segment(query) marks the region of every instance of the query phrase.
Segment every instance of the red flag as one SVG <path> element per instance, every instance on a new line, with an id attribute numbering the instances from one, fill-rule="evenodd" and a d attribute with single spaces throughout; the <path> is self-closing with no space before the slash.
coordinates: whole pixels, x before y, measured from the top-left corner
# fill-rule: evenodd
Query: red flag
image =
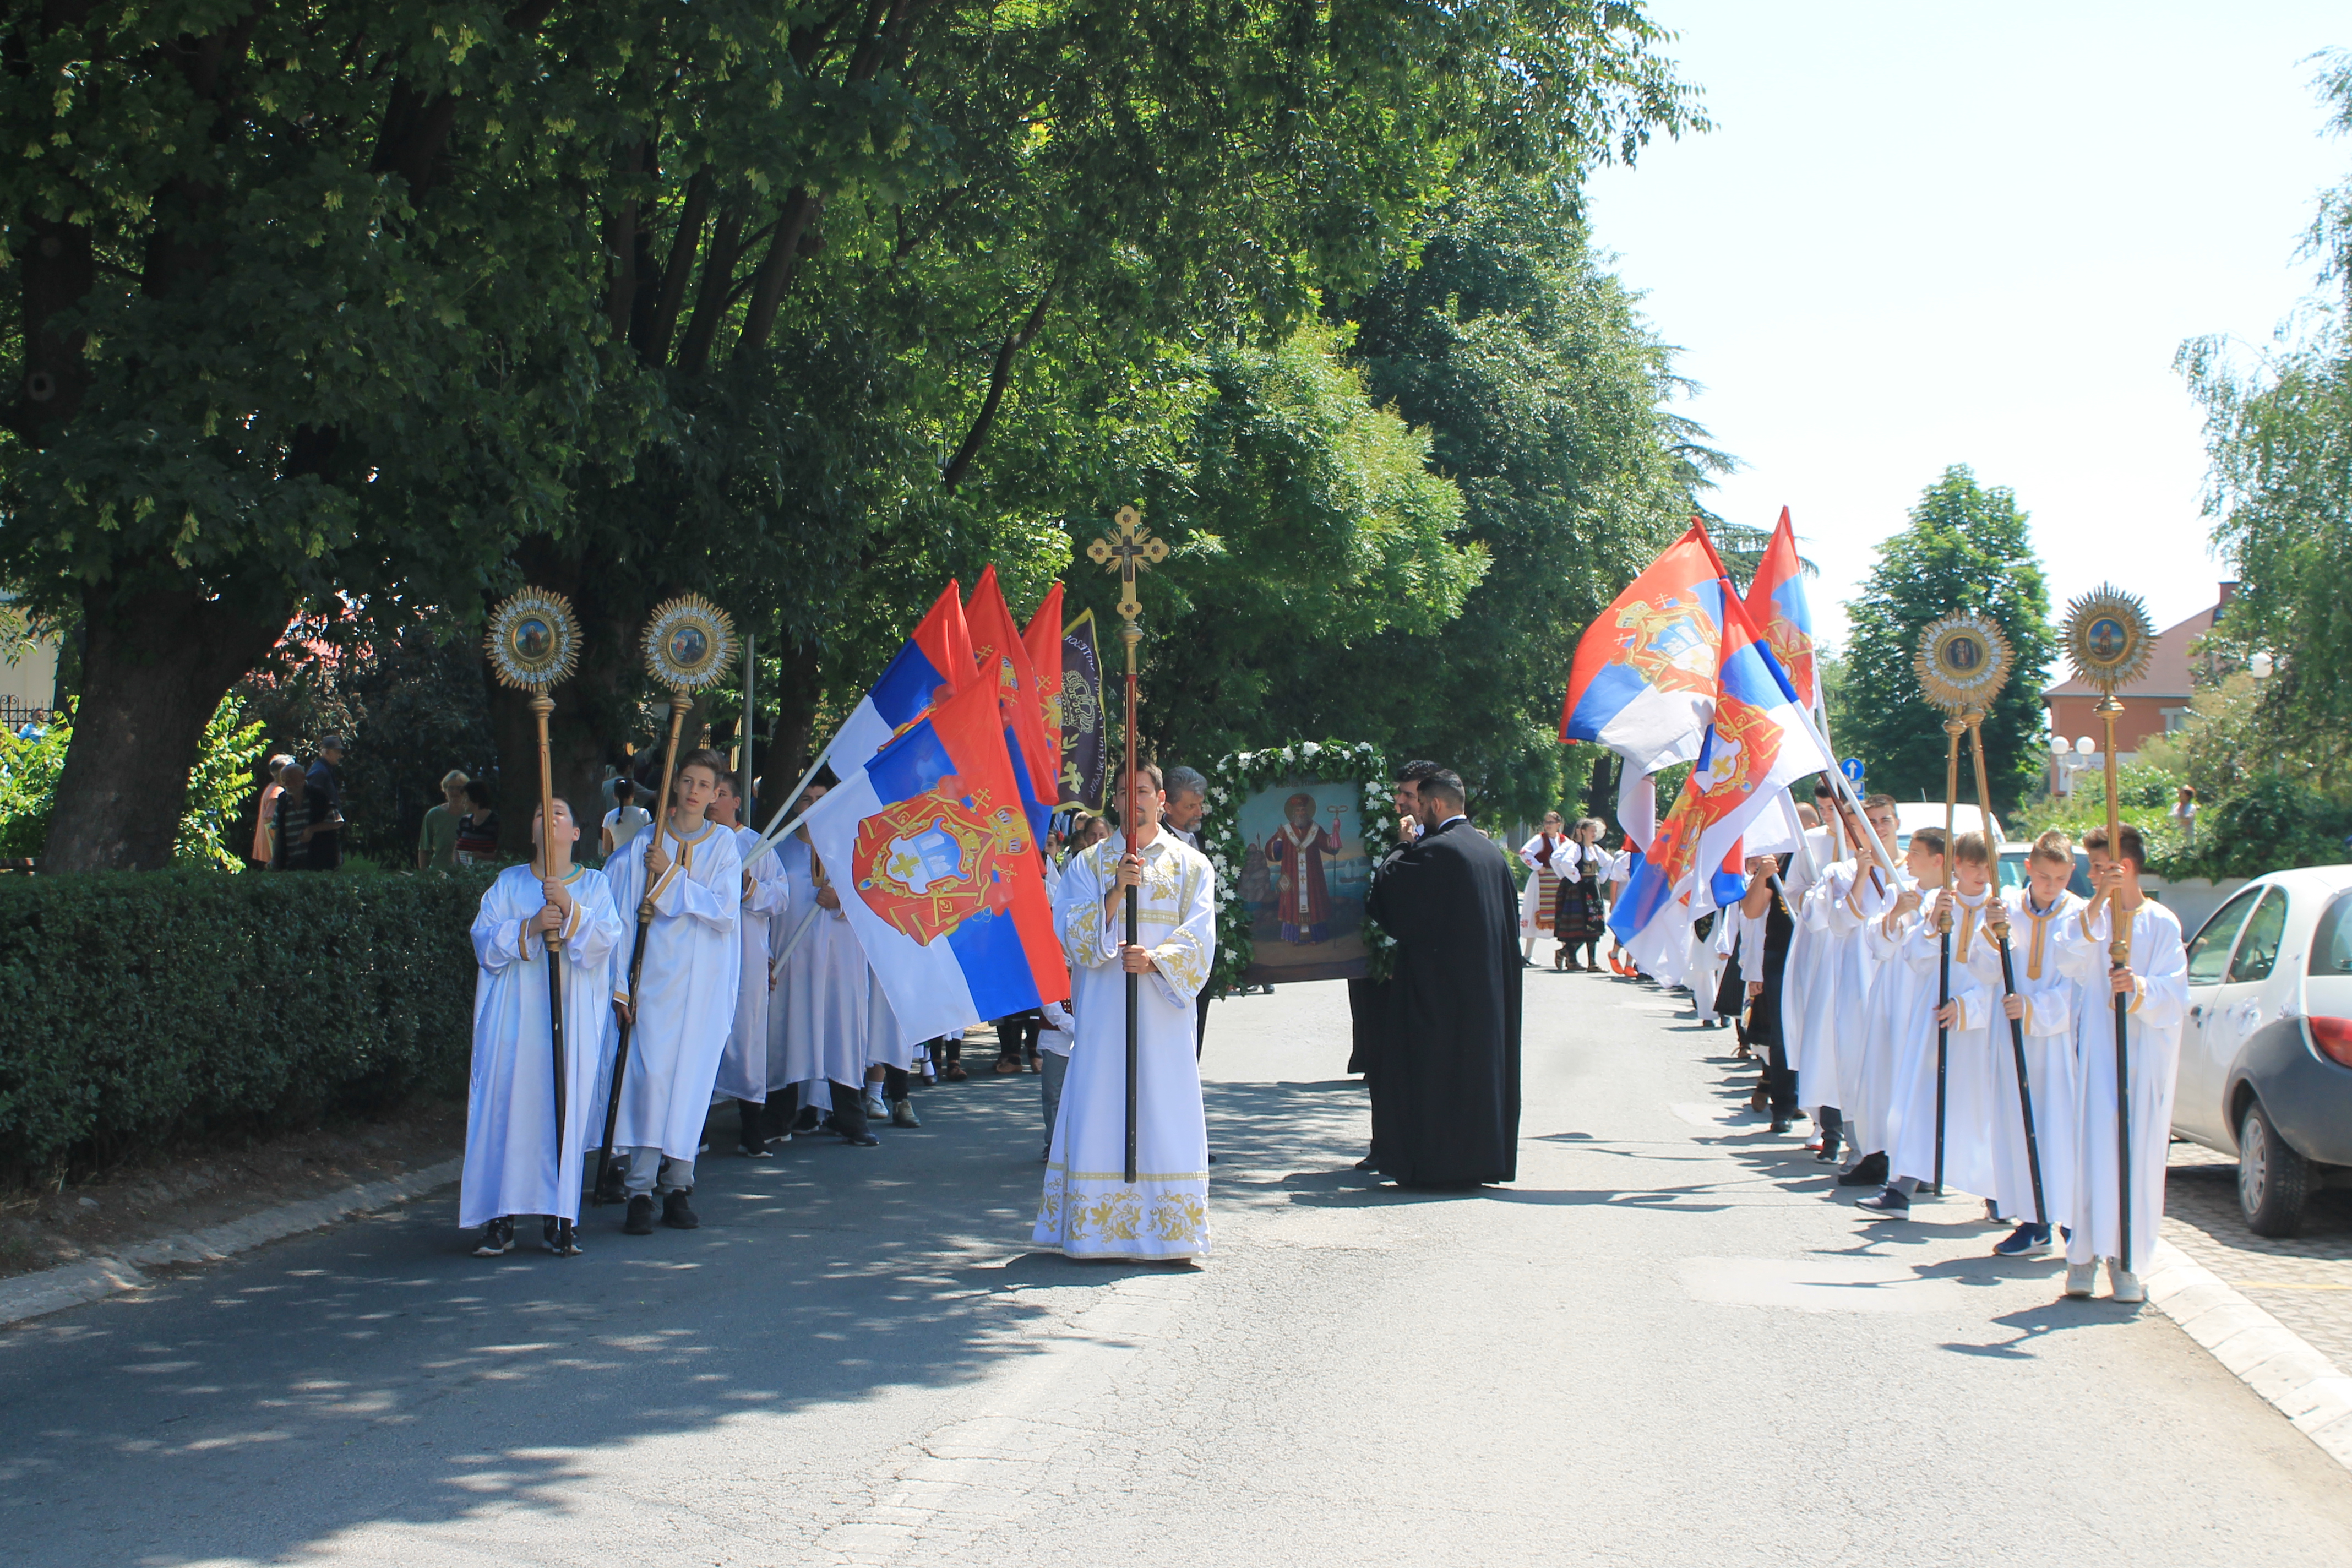
<path id="1" fill-rule="evenodd" d="M 1037 799 L 1049 805 L 1057 795 L 1058 748 L 1050 748 L 1037 697 L 1036 680 L 1022 635 L 1003 595 L 993 565 L 986 567 L 964 609 L 981 682 L 995 688 L 1005 721 Z"/>
<path id="2" fill-rule="evenodd" d="M 1050 587 L 1023 634 L 1023 641 L 1034 672 L 1041 717 L 1050 748 L 1049 758 L 1058 775 L 1065 744 L 1061 714 L 1064 590 L 1058 580 Z"/>
<path id="3" fill-rule="evenodd" d="M 1781 667 L 1801 704 L 1810 710 L 1821 707 L 1811 619 L 1802 581 L 1802 570 L 1794 542 L 1790 510 L 1782 507 L 1775 531 L 1746 596 L 1744 608 Z"/>

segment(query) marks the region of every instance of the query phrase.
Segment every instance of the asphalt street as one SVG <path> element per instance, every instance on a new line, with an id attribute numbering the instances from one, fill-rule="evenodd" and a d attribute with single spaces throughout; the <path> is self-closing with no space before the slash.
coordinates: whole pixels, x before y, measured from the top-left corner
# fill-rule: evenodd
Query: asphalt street
<path id="1" fill-rule="evenodd" d="M 1367 1137 L 1362 1089 L 1345 1076 L 1347 1002 L 1337 983 L 1218 1004 L 1205 1062 L 1213 1146 L 1215 1255 L 1201 1268 L 1073 1263 L 1027 1249 L 1039 1176 L 1035 1079 L 985 1079 L 922 1093 L 924 1125 L 871 1151 L 802 1140 L 769 1161 L 705 1160 L 699 1231 L 623 1238 L 616 1210 L 591 1211 L 585 1258 L 470 1258 L 448 1193 L 0 1334 L 0 1560 L 13 1564 L 362 1563 L 1556 1564 L 2156 1563 L 2352 1561 L 2352 1479 L 2154 1311 L 2058 1300 L 2056 1262 L 1997 1262 L 1975 1201 L 1922 1205 L 1912 1223 L 1872 1223 L 1831 1194 L 1821 1166 L 1747 1113 L 1727 1034 L 1696 1031 L 1663 995 L 1602 977 L 1531 972 L 1520 1181 L 1472 1194 L 1402 1194 L 1351 1170 Z"/>

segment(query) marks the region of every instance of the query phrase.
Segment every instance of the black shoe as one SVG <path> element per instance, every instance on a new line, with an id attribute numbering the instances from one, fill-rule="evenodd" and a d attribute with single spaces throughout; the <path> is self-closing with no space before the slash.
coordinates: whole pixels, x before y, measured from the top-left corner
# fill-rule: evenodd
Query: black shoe
<path id="1" fill-rule="evenodd" d="M 688 1204 L 688 1193 L 684 1190 L 673 1190 L 665 1195 L 663 1205 L 662 1223 L 668 1227 L 688 1230 L 698 1228 L 699 1224 L 698 1218 Z"/>
<path id="2" fill-rule="evenodd" d="M 626 1215 L 623 1228 L 625 1235 L 648 1236 L 653 1233 L 653 1200 L 649 1194 L 640 1194 L 629 1196 Z"/>
<path id="3" fill-rule="evenodd" d="M 764 1108 L 758 1102 L 739 1100 L 740 1123 L 738 1148 L 742 1157 L 755 1159 L 772 1157 L 766 1147 L 766 1139 L 761 1124 Z"/>
<path id="4" fill-rule="evenodd" d="M 510 1216 L 493 1219 L 484 1225 L 477 1247 L 473 1249 L 474 1256 L 487 1258 L 502 1256 L 513 1247 L 514 1223 Z"/>
<path id="5" fill-rule="evenodd" d="M 626 1202 L 625 1181 L 625 1161 L 616 1158 L 606 1165 L 595 1187 L 593 1201 L 598 1205 L 619 1204 Z"/>
<path id="6" fill-rule="evenodd" d="M 542 1244 L 548 1251 L 561 1257 L 578 1256 L 583 1250 L 577 1239 L 576 1226 L 573 1221 L 547 1217 L 542 1223 Z"/>
<path id="7" fill-rule="evenodd" d="M 1911 1207 L 1909 1196 L 1889 1183 L 1873 1196 L 1858 1200 L 1856 1206 L 1885 1218 L 1907 1218 Z"/>
<path id="8" fill-rule="evenodd" d="M 844 1131 L 842 1135 L 845 1144 L 855 1147 L 875 1147 L 879 1145 L 880 1140 L 869 1131 Z"/>
<path id="9" fill-rule="evenodd" d="M 1889 1173 L 1886 1154 L 1882 1152 L 1869 1154 L 1854 1167 L 1837 1177 L 1837 1184 L 1843 1186 L 1879 1186 L 1886 1181 Z"/>
<path id="10" fill-rule="evenodd" d="M 1789 1131 L 1791 1122 L 1791 1119 L 1789 1113 L 1779 1110 L 1774 1110 L 1769 1130 L 1772 1134 L 1781 1134 Z"/>
<path id="11" fill-rule="evenodd" d="M 1368 1156 L 1354 1164 L 1353 1169 L 1359 1172 L 1369 1173 L 1375 1171 L 1376 1167 L 1372 1159 Z"/>
<path id="12" fill-rule="evenodd" d="M 805 1132 L 818 1130 L 821 1113 L 814 1105 L 801 1107 L 792 1130 L 796 1132 Z"/>

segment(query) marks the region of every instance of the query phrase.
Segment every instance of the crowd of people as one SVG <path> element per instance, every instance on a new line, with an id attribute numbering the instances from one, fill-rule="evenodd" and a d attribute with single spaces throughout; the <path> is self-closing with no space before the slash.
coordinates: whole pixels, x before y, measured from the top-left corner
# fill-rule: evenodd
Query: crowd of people
<path id="1" fill-rule="evenodd" d="M 2184 946 L 2177 918 L 2141 890 L 2146 848 L 2136 827 L 2084 835 L 2091 896 L 2073 892 L 2077 846 L 2064 832 L 2050 831 L 2032 842 L 2019 886 L 2000 887 L 1997 847 L 1981 833 L 1920 828 L 1900 848 L 1895 803 L 1885 795 L 1841 799 L 1824 781 L 1806 816 L 1813 826 L 1798 852 L 1749 859 L 1748 896 L 1695 928 L 1687 985 L 1701 1024 L 1733 1023 L 1739 1058 L 1761 1068 L 1750 1101 L 1780 1133 L 1809 1119 L 1815 1158 L 1833 1165 L 1872 1221 L 1905 1220 L 1921 1186 L 1944 1185 L 1983 1197 L 1988 1217 L 2014 1226 L 1992 1249 L 2007 1258 L 2064 1253 L 2066 1295 L 2091 1295 L 2103 1260 L 2116 1300 L 2139 1301 L 2161 1215 L 2174 1079 L 2187 1002 Z M 2118 1000 L 2126 1021 L 2120 1082 L 2116 1023 Z"/>

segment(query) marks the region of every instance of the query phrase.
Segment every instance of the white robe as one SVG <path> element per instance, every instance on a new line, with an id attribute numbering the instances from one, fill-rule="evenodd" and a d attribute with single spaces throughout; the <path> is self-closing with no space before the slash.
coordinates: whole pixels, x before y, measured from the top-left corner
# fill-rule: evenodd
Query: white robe
<path id="1" fill-rule="evenodd" d="M 734 1021 L 742 958 L 738 929 L 741 868 L 734 831 L 708 822 L 692 842 L 681 842 L 673 827 L 664 826 L 662 843 L 674 862 L 655 889 L 655 915 L 648 931 L 614 1141 L 615 1149 L 656 1146 L 669 1158 L 690 1161 L 697 1157 L 719 1061 Z M 626 855 L 614 857 L 607 868 L 616 906 L 634 914 L 645 887 L 644 834 Z M 614 995 L 627 998 L 627 952 L 615 963 Z"/>
<path id="2" fill-rule="evenodd" d="M 715 1081 L 718 1095 L 754 1102 L 762 1101 L 772 1086 L 768 1075 L 769 1014 L 771 994 L 766 977 L 772 942 L 781 942 L 789 928 L 791 884 L 778 856 L 771 852 L 751 866 L 751 888 L 739 908 L 738 931 L 741 952 L 739 985 L 732 1026 Z M 758 830 L 740 826 L 734 830 L 739 856 L 748 856 L 760 840 Z"/>
<path id="3" fill-rule="evenodd" d="M 1960 1022 L 1946 1033 L 1944 1083 L 1944 1187 L 1990 1196 L 1994 1185 L 1989 1131 L 1992 1094 L 1990 1023 L 1999 1008 L 1998 955 L 1981 926 L 1987 894 L 1970 898 L 1954 890 L 1949 995 L 1962 1005 Z M 1932 1182 L 1936 1170 L 1938 1029 L 1934 1018 L 1942 965 L 1942 940 L 1933 922 L 1931 900 L 1905 942 L 1900 960 L 1920 978 L 1912 1006 L 1896 1023 L 1901 1055 L 1889 1128 L 1890 1175 Z"/>
<path id="4" fill-rule="evenodd" d="M 2128 1005 L 2126 1039 L 2132 1164 L 2132 1257 L 2123 1266 L 2135 1273 L 2146 1272 L 2158 1238 L 2179 1055 L 2188 997 L 2183 945 L 2178 918 L 2159 902 L 2145 899 L 2131 921 L 2129 967 L 2139 982 L 2139 994 Z M 2086 928 L 2079 917 L 2073 923 L 2078 934 L 2065 959 L 2076 977 L 2077 1105 L 2074 1189 L 2069 1195 L 2070 1263 L 2116 1257 L 2119 1252 L 2116 1131 L 2116 1084 L 2113 994 L 2109 989 L 2108 919 L 2105 909 Z"/>
<path id="5" fill-rule="evenodd" d="M 1865 1003 L 1860 1061 L 1852 1102 L 1842 1108 L 1853 1121 L 1852 1148 L 1860 1155 L 1889 1150 L 1901 1059 L 1896 1020 L 1908 1018 L 1917 1002 L 1922 975 L 1899 957 L 1912 930 L 1921 923 L 1923 914 L 1916 910 L 1900 919 L 1886 913 L 1865 921 L 1862 933 L 1872 978 Z M 1898 871 L 1896 893 L 1914 885 L 1907 875 Z M 1928 976 L 1928 1007 L 1933 1008 L 1933 976 Z M 1891 892 L 1886 908 L 1891 911 L 1895 894 Z"/>
<path id="6" fill-rule="evenodd" d="M 564 1136 L 556 1128 L 545 940 L 522 929 L 546 906 L 541 881 L 529 864 L 508 867 L 484 893 L 471 933 L 478 968 L 459 1223 L 467 1228 L 517 1214 L 577 1219 L 583 1180 L 582 1149 L 601 1135 L 604 1105 L 596 1091 L 615 1021 L 609 1004 L 608 963 L 624 932 L 606 879 L 600 871 L 576 867 L 567 883 L 575 908 L 562 938 L 565 1037 Z"/>
<path id="7" fill-rule="evenodd" d="M 1033 1240 L 1075 1257 L 1165 1258 L 1205 1255 L 1210 1248 L 1205 1123 L 1194 1052 L 1196 996 L 1206 981 L 1215 951 L 1214 878 L 1206 858 L 1160 834 L 1143 848 L 1144 874 L 1139 900 L 1139 942 L 1151 952 L 1156 966 L 1138 985 L 1138 1182 L 1125 1183 L 1125 976 L 1118 957 L 1124 919 L 1105 920 L 1103 902 L 1126 847 L 1120 835 L 1098 844 L 1066 868 L 1059 926 L 1074 986 L 1075 1043 L 1063 1089 Z"/>
<path id="8" fill-rule="evenodd" d="M 809 846 L 794 834 L 776 850 L 795 889 L 807 890 L 788 924 L 796 931 L 804 919 L 810 922 L 783 965 L 771 1008 L 772 1087 L 837 1083 L 856 1087 L 864 1082 L 872 1006 L 870 973 L 860 944 L 840 909 L 825 910 L 814 903 L 818 863 Z M 824 1096 L 804 1092 L 803 1103 L 814 1104 Z"/>
<path id="9" fill-rule="evenodd" d="M 1869 1001 L 1879 962 L 1864 931 L 1890 907 L 1893 895 L 1883 877 L 1874 883 L 1867 866 L 1850 858 L 1827 868 L 1806 900 L 1805 921 L 1813 931 L 1819 961 L 1811 988 L 1806 1064 L 1800 1084 L 1801 1100 L 1818 1120 L 1823 1109 L 1834 1107 L 1849 1117 L 1859 1104 L 1869 1020 Z"/>
<path id="10" fill-rule="evenodd" d="M 2027 1003 L 2021 1024 L 2042 1179 L 2042 1212 L 2053 1225 L 2062 1223 L 2071 1202 L 2077 1099 L 2074 1035 L 2077 982 L 2063 963 L 2078 936 L 2082 899 L 2063 891 L 2051 911 L 2038 917 L 2030 907 L 2030 889 L 2021 887 L 2003 893 L 2011 921 L 2011 973 L 2017 992 Z M 1994 1183 L 1990 1194 L 2002 1216 L 2020 1221 L 2034 1221 L 2033 1163 L 2030 1159 L 2018 1087 L 2015 1041 L 2005 1016 L 1996 1015 L 1992 1024 L 1993 1088 L 1990 1134 Z"/>

